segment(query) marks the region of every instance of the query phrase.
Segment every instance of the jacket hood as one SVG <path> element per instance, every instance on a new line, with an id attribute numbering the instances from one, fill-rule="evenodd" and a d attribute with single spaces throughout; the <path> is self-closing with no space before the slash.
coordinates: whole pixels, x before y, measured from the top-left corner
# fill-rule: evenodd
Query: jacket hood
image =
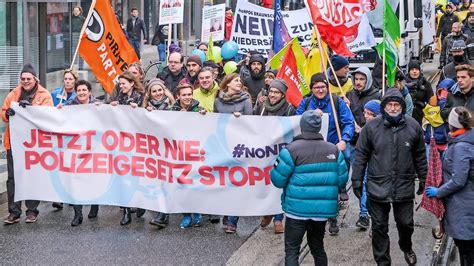
<path id="1" fill-rule="evenodd" d="M 355 84 L 355 77 L 354 77 L 356 73 L 360 73 L 366 76 L 367 82 L 365 88 L 361 91 L 367 91 L 372 87 L 373 81 L 371 72 L 369 68 L 364 66 L 357 68 L 356 70 L 352 72 L 352 83 Z"/>
<path id="2" fill-rule="evenodd" d="M 466 133 L 453 138 L 454 137 L 450 137 L 450 143 L 454 143 L 463 142 L 470 143 L 468 144 L 474 145 L 474 130 L 472 129 L 471 129 L 466 132 Z"/>
<path id="3" fill-rule="evenodd" d="M 381 104 L 381 111 L 383 111 L 384 110 L 387 103 L 391 101 L 395 101 L 400 103 L 402 107 L 402 114 L 405 114 L 406 112 L 406 103 L 404 98 L 402 94 L 398 89 L 394 88 L 389 88 L 385 93 L 385 94 L 382 99 Z"/>
<path id="4" fill-rule="evenodd" d="M 249 64 L 249 68 L 252 79 L 256 79 L 258 80 L 263 78 L 266 71 L 265 70 L 265 58 L 260 54 L 254 54 L 250 57 Z M 253 62 L 257 62 L 261 63 L 262 67 L 259 73 L 254 73 L 251 68 L 251 66 L 250 66 Z"/>

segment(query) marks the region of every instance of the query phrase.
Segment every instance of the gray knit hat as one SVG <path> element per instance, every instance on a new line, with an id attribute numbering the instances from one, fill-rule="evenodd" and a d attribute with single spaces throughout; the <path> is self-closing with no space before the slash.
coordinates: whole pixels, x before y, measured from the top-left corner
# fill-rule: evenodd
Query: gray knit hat
<path id="1" fill-rule="evenodd" d="M 275 88 L 279 90 L 284 94 L 286 94 L 288 87 L 286 83 L 283 79 L 279 78 L 278 78 L 274 80 L 269 84 L 269 88 Z"/>
<path id="2" fill-rule="evenodd" d="M 305 111 L 301 117 L 300 122 L 300 127 L 302 132 L 304 132 L 319 133 L 319 132 L 321 128 L 321 121 L 322 121 L 321 117 L 318 113 L 313 110 L 307 110 L 309 111 Z"/>

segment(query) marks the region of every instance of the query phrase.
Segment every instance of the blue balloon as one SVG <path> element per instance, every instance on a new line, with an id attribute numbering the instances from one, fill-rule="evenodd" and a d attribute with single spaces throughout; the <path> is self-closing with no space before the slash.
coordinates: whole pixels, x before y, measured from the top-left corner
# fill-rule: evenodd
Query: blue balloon
<path id="1" fill-rule="evenodd" d="M 205 62 L 206 60 L 206 56 L 204 52 L 198 49 L 194 49 L 192 52 L 192 55 L 197 55 L 201 58 L 202 62 Z"/>
<path id="2" fill-rule="evenodd" d="M 229 41 L 225 43 L 224 43 L 221 49 L 221 54 L 223 58 L 227 60 L 230 59 L 234 58 L 238 53 L 239 48 L 237 43 L 233 41 Z"/>

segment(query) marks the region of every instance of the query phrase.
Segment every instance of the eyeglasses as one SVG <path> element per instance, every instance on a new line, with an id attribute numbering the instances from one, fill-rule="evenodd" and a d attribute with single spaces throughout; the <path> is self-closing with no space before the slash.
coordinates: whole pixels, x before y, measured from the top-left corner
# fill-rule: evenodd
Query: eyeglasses
<path id="1" fill-rule="evenodd" d="M 268 94 L 282 94 L 282 92 L 278 90 L 270 90 L 269 89 Z"/>
<path id="2" fill-rule="evenodd" d="M 322 91 L 328 88 L 326 87 L 328 86 L 316 86 L 312 87 L 313 90 L 317 90 Z"/>

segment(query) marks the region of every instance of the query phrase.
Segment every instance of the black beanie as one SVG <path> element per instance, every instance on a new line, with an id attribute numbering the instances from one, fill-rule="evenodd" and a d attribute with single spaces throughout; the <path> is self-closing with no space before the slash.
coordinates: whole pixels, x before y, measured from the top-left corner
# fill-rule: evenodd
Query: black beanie
<path id="1" fill-rule="evenodd" d="M 322 82 L 328 85 L 328 82 L 325 75 L 324 74 L 320 72 L 315 74 L 311 77 L 310 88 L 311 89 L 315 83 L 320 82 Z"/>
<path id="2" fill-rule="evenodd" d="M 20 75 L 24 73 L 29 73 L 36 77 L 36 72 L 32 64 L 30 63 L 26 63 L 23 67 L 22 71 L 21 71 Z"/>
<path id="3" fill-rule="evenodd" d="M 417 69 L 421 71 L 421 67 L 419 61 L 415 60 L 411 60 L 408 65 L 408 71 L 409 71 L 416 68 Z"/>

